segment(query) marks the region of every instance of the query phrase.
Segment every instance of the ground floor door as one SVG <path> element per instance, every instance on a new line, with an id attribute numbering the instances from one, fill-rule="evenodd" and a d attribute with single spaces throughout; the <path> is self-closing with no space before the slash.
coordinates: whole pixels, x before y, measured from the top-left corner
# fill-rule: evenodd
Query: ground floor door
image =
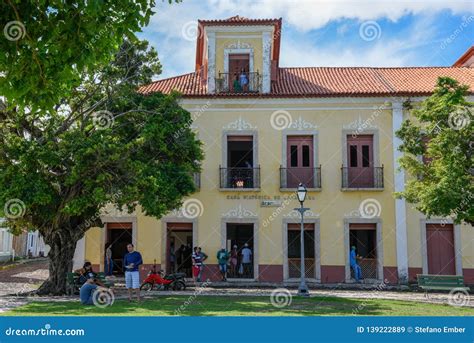
<path id="1" fill-rule="evenodd" d="M 287 250 L 288 256 L 288 278 L 300 278 L 301 274 L 301 228 L 300 224 L 288 224 L 287 242 L 288 242 Z M 305 277 L 308 278 L 315 278 L 316 259 L 315 250 L 315 229 L 314 224 L 304 224 L 304 255 Z"/>
<path id="2" fill-rule="evenodd" d="M 427 248 L 428 268 L 428 273 L 438 275 L 456 275 L 455 262 L 454 237 L 453 224 L 447 224 L 443 225 L 439 224 L 427 224 L 426 229 Z"/>
<path id="3" fill-rule="evenodd" d="M 123 258 L 127 252 L 127 245 L 132 243 L 133 231 L 132 227 L 132 223 L 106 223 L 107 233 L 106 242 L 106 247 L 111 244 L 112 257 L 113 265 L 113 274 L 118 275 L 124 274 Z M 105 260 L 105 254 L 104 256 L 104 262 Z"/>
<path id="4" fill-rule="evenodd" d="M 362 272 L 362 279 L 378 279 L 377 267 L 378 265 L 377 257 L 376 230 L 376 224 L 350 224 L 350 244 L 349 251 L 354 245 L 356 248 L 356 254 L 360 256 L 357 261 L 361 268 Z M 354 278 L 354 272 L 351 267 L 351 278 Z"/>
<path id="5" fill-rule="evenodd" d="M 243 278 L 254 279 L 254 255 L 255 251 L 254 240 L 254 224 L 244 224 L 240 223 L 236 224 L 231 223 L 227 223 L 226 232 L 226 244 L 227 250 L 231 252 L 231 256 L 228 274 L 228 278 Z"/>
<path id="6" fill-rule="evenodd" d="M 182 272 L 186 273 L 186 277 L 192 278 L 192 262 L 191 255 L 192 257 L 193 231 L 193 223 L 167 223 L 166 262 L 166 272 L 169 273 Z"/>

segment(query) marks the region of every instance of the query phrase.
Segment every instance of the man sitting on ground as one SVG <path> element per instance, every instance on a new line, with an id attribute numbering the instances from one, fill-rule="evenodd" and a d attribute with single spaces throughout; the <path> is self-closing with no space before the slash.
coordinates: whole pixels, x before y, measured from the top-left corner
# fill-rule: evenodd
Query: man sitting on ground
<path id="1" fill-rule="evenodd" d="M 94 305 L 93 300 L 94 292 L 98 290 L 99 286 L 95 284 L 94 280 L 92 279 L 88 279 L 82 286 L 80 289 L 80 299 L 82 304 L 85 305 Z"/>

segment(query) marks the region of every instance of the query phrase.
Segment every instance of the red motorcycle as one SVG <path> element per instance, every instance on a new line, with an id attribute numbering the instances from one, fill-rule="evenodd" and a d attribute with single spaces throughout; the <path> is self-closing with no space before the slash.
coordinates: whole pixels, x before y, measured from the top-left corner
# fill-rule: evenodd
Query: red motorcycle
<path id="1" fill-rule="evenodd" d="M 185 290 L 186 287 L 185 280 L 186 273 L 176 273 L 165 275 L 163 271 L 156 272 L 156 261 L 153 267 L 140 287 L 140 290 L 149 291 L 153 290 L 155 287 L 159 290 L 170 290 L 168 289 L 177 290 Z"/>

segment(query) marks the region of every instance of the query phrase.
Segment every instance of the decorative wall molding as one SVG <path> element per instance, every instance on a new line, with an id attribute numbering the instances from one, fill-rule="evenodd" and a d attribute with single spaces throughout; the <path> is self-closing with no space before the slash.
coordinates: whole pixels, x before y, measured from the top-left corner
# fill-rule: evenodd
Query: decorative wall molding
<path id="1" fill-rule="evenodd" d="M 359 210 L 357 209 L 344 214 L 344 218 L 360 218 L 361 216 L 361 214 Z"/>
<path id="2" fill-rule="evenodd" d="M 311 123 L 305 120 L 300 116 L 299 118 L 291 122 L 291 123 L 288 127 L 288 129 L 305 130 L 313 130 L 317 129 L 317 125 Z"/>
<path id="3" fill-rule="evenodd" d="M 171 211 L 164 216 L 164 218 L 186 218 L 183 213 L 182 209 L 181 208 L 179 209 L 175 209 Z"/>
<path id="4" fill-rule="evenodd" d="M 101 209 L 100 212 L 100 216 L 119 217 L 125 217 L 136 216 L 136 215 L 135 211 L 131 213 L 127 213 L 129 212 L 125 209 L 123 210 L 119 210 L 115 207 L 111 206 L 107 206 L 107 207 Z"/>
<path id="5" fill-rule="evenodd" d="M 344 125 L 343 126 L 344 129 L 360 131 L 363 131 L 369 129 L 377 129 L 377 127 L 373 125 L 372 124 L 370 118 L 365 120 L 362 119 L 360 115 L 359 115 L 358 119 L 348 124 Z"/>
<path id="6" fill-rule="evenodd" d="M 237 208 L 232 209 L 227 212 L 222 214 L 222 217 L 227 218 L 241 218 L 258 217 L 258 215 L 250 210 L 245 208 L 244 209 L 240 203 Z"/>
<path id="7" fill-rule="evenodd" d="M 235 43 L 232 43 L 227 45 L 227 48 L 230 49 L 249 49 L 253 47 L 248 43 L 242 42 L 241 43 L 240 39 Z M 254 38 L 259 38 L 257 37 L 256 37 Z"/>
<path id="8" fill-rule="evenodd" d="M 257 129 L 257 128 L 247 121 L 240 116 L 238 116 L 240 117 L 236 120 L 229 123 L 223 127 L 223 129 L 228 130 L 239 130 L 237 131 L 248 130 Z"/>
<path id="9" fill-rule="evenodd" d="M 286 214 L 282 216 L 285 218 L 301 218 L 301 216 L 299 212 L 295 210 L 293 210 L 289 212 Z M 320 215 L 316 213 L 311 210 L 308 210 L 304 212 L 304 217 L 307 218 L 319 218 Z"/>

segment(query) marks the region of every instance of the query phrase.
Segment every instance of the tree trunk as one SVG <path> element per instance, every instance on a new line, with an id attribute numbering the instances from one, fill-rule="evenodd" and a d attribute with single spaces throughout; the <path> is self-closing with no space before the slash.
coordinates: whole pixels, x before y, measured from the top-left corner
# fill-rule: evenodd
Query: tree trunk
<path id="1" fill-rule="evenodd" d="M 40 295 L 61 295 L 66 294 L 67 274 L 72 271 L 73 258 L 77 242 L 79 239 L 77 232 L 69 229 L 60 229 L 44 237 L 45 243 L 50 246 L 50 250 L 48 254 L 49 260 L 49 277 L 40 287 L 36 293 Z"/>

